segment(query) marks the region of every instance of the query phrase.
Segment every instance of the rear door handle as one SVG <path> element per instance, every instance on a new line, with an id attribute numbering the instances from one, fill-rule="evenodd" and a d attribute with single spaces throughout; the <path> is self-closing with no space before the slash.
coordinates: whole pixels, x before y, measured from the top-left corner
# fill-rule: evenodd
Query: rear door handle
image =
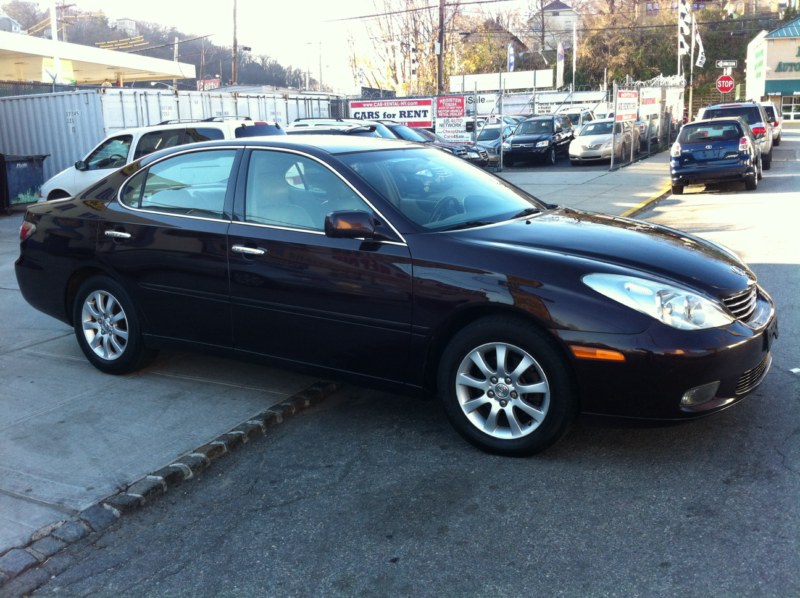
<path id="1" fill-rule="evenodd" d="M 249 256 L 263 256 L 268 252 L 262 248 L 257 248 L 240 245 L 234 245 L 230 248 L 233 252 Z"/>
<path id="2" fill-rule="evenodd" d="M 117 239 L 129 239 L 133 236 L 131 234 L 126 232 L 113 230 L 106 230 L 104 233 L 105 236 Z"/>

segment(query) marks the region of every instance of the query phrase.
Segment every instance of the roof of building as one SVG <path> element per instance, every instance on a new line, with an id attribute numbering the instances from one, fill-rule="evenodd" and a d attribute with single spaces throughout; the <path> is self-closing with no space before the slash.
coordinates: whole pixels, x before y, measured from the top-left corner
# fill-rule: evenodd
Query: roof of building
<path id="1" fill-rule="evenodd" d="M 0 31 L 0 81 L 71 82 L 78 84 L 101 84 L 106 80 L 123 82 L 192 78 L 196 77 L 194 65 L 128 53 L 41 38 L 23 34 Z"/>
<path id="2" fill-rule="evenodd" d="M 541 10 L 551 12 L 549 11 L 570 10 L 574 10 L 570 6 L 564 3 L 559 0 L 556 0 L 543 7 Z"/>
<path id="3" fill-rule="evenodd" d="M 766 39 L 786 38 L 796 38 L 800 37 L 800 16 L 781 27 L 774 30 L 767 34 Z"/>

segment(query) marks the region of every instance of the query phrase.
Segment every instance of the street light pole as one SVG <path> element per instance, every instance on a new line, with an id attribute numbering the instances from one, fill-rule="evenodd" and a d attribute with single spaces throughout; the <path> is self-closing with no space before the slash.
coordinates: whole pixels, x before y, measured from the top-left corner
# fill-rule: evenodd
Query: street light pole
<path id="1" fill-rule="evenodd" d="M 237 0 L 233 0 L 233 37 L 232 60 L 232 84 L 236 84 L 238 80 L 238 54 L 237 31 Z"/>
<path id="2" fill-rule="evenodd" d="M 444 33 L 445 21 L 445 0 L 439 0 L 439 21 L 437 49 L 437 95 L 441 95 L 443 91 L 443 77 L 444 49 L 445 37 Z"/>

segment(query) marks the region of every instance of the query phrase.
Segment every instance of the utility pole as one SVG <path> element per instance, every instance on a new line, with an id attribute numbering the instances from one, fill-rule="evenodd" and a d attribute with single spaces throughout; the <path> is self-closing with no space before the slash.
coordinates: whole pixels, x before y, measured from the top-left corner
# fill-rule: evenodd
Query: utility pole
<path id="1" fill-rule="evenodd" d="M 174 40 L 173 57 L 174 62 L 178 63 L 179 55 L 179 38 L 175 36 Z M 178 88 L 177 83 L 177 78 L 173 78 L 172 83 L 173 91 L 177 91 Z"/>
<path id="2" fill-rule="evenodd" d="M 233 0 L 233 36 L 232 59 L 232 76 L 231 83 L 236 84 L 238 80 L 238 59 L 237 24 L 237 0 Z"/>
<path id="3" fill-rule="evenodd" d="M 445 40 L 445 0 L 439 0 L 439 26 L 438 30 L 437 55 L 437 95 L 441 95 L 443 91 L 443 72 L 444 54 L 445 50 L 444 46 Z"/>

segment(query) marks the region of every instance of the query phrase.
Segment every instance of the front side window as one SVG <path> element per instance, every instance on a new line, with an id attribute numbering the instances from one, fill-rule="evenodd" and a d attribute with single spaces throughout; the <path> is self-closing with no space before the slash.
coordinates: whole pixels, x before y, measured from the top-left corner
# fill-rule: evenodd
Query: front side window
<path id="1" fill-rule="evenodd" d="M 175 156 L 154 164 L 148 169 L 139 173 L 130 180 L 123 189 L 120 198 L 123 204 L 133 208 L 185 215 L 215 218 L 223 218 L 225 198 L 237 150 L 209 150 Z"/>
<path id="2" fill-rule="evenodd" d="M 303 230 L 324 231 L 325 215 L 335 211 L 356 210 L 369 211 L 369 207 L 352 188 L 327 167 L 307 157 L 289 153 L 265 150 L 253 150 L 248 167 L 248 178 L 245 201 L 245 219 L 249 222 Z"/>
<path id="3" fill-rule="evenodd" d="M 92 170 L 117 168 L 126 165 L 132 141 L 132 135 L 121 135 L 121 136 L 110 138 L 97 147 L 85 160 L 86 168 Z"/>

